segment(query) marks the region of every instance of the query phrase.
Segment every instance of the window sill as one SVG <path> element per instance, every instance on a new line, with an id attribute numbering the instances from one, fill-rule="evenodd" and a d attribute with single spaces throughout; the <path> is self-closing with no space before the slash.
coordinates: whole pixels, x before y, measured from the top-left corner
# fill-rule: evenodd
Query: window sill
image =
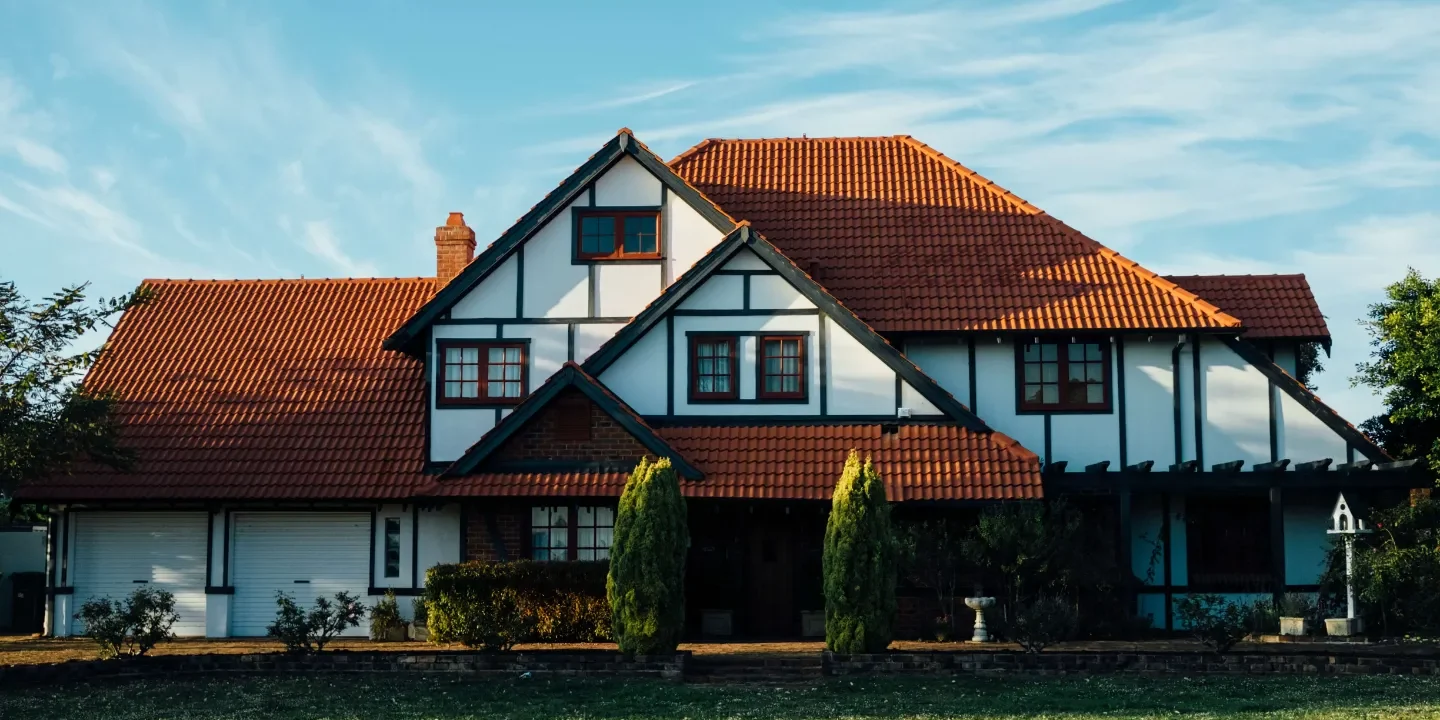
<path id="1" fill-rule="evenodd" d="M 457 402 L 449 401 L 436 403 L 435 408 L 440 410 L 451 409 L 513 409 L 523 402 L 524 398 L 511 402 Z"/>
<path id="2" fill-rule="evenodd" d="M 1015 411 L 1017 415 L 1030 415 L 1034 416 L 1053 415 L 1110 415 L 1115 413 L 1113 406 L 1108 408 L 1080 409 L 1063 408 L 1047 409 L 1019 408 Z"/>

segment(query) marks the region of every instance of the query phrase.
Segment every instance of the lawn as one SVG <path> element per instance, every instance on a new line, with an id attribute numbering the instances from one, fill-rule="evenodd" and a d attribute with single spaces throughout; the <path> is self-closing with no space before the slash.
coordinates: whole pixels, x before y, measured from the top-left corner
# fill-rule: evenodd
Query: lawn
<path id="1" fill-rule="evenodd" d="M 1440 681 L 1403 677 L 1356 677 L 1062 678 L 1034 680 L 1003 678 L 922 678 L 831 680 L 812 686 L 789 687 L 680 685 L 655 681 L 539 680 L 514 679 L 478 681 L 429 676 L 356 678 L 323 676 L 292 678 L 224 678 L 200 680 L 119 682 L 0 691 L 0 716 L 9 720 L 65 718 L 272 718 L 279 720 L 334 718 L 591 718 L 595 719 L 650 718 L 1064 718 L 1068 720 L 1193 717 L 1212 718 L 1440 718 Z"/>

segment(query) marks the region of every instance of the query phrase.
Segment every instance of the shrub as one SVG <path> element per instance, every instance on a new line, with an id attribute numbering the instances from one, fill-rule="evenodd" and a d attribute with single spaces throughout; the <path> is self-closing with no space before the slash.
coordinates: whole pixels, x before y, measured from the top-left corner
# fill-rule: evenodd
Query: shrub
<path id="1" fill-rule="evenodd" d="M 412 619 L 413 624 L 423 627 L 428 625 L 428 606 L 423 596 L 416 596 L 412 602 Z"/>
<path id="2" fill-rule="evenodd" d="M 680 492 L 679 481 L 668 457 L 652 463 L 643 458 L 628 480 L 621 498 L 616 518 L 607 586 L 607 596 L 612 612 L 613 633 L 620 650 L 627 655 L 651 655 L 673 653 L 679 644 L 685 619 L 684 594 L 685 565 L 689 544 L 686 504 Z"/>
<path id="3" fill-rule="evenodd" d="M 891 642 L 896 608 L 896 545 L 890 522 L 890 511 L 882 481 L 868 457 L 862 465 L 857 451 L 851 450 L 833 495 L 831 512 L 828 519 L 823 552 L 823 574 L 826 620 L 826 646 L 832 652 L 851 654 L 882 652 Z"/>
<path id="4" fill-rule="evenodd" d="M 423 607 L 431 643 L 457 642 L 490 650 L 509 650 L 515 643 L 531 641 L 554 642 L 590 642 L 610 639 L 611 611 L 605 595 L 607 565 L 603 562 L 544 563 L 525 560 L 499 563 L 477 562 L 433 566 L 428 572 Z M 422 612 L 417 602 L 417 623 Z"/>
<path id="5" fill-rule="evenodd" d="M 1280 607 L 1280 615 L 1284 617 L 1293 617 L 1311 619 L 1317 616 L 1318 611 L 1315 599 L 1308 594 L 1291 592 L 1282 596 Z"/>
<path id="6" fill-rule="evenodd" d="M 1031 602 L 1018 606 L 1009 620 L 1002 623 L 1002 632 L 1029 653 L 1038 653 L 1046 647 L 1070 639 L 1075 634 L 1078 623 L 1078 613 L 1070 602 L 1056 596 L 1043 596 Z"/>
<path id="7" fill-rule="evenodd" d="M 370 624 L 370 639 L 382 641 L 389 639 L 393 630 L 404 628 L 406 624 L 400 614 L 397 598 L 392 590 L 386 592 L 381 601 L 371 610 L 369 618 Z"/>
<path id="8" fill-rule="evenodd" d="M 1213 594 L 1195 594 L 1176 601 L 1176 615 L 1192 634 L 1206 646 L 1217 652 L 1226 652 L 1248 634 L 1252 611 Z"/>
<path id="9" fill-rule="evenodd" d="M 1374 533 L 1355 537 L 1354 550 L 1354 579 L 1358 613 L 1368 626 L 1386 636 L 1440 635 L 1440 501 L 1433 497 L 1418 496 L 1397 506 L 1373 510 L 1368 519 Z M 1333 542 L 1327 560 L 1327 568 L 1321 579 L 1322 590 L 1321 599 L 1331 617 L 1345 617 L 1345 555 L 1343 542 Z"/>
<path id="10" fill-rule="evenodd" d="M 160 642 L 175 638 L 171 628 L 180 617 L 175 611 L 175 600 L 171 592 L 140 587 L 123 601 L 115 601 L 108 598 L 92 598 L 84 602 L 74 617 L 85 624 L 87 635 L 100 645 L 102 658 L 143 656 Z"/>
<path id="11" fill-rule="evenodd" d="M 345 592 L 335 593 L 333 602 L 325 597 L 317 597 L 314 606 L 308 611 L 302 610 L 289 596 L 277 591 L 277 620 L 267 627 L 267 636 L 279 639 L 290 653 L 311 653 L 321 651 L 330 640 L 350 627 L 358 627 L 367 610 L 366 606 Z"/>
<path id="12" fill-rule="evenodd" d="M 1279 632 L 1279 623 L 1280 613 L 1274 601 L 1268 598 L 1257 600 L 1245 608 L 1247 634 L 1253 635 L 1274 634 Z"/>

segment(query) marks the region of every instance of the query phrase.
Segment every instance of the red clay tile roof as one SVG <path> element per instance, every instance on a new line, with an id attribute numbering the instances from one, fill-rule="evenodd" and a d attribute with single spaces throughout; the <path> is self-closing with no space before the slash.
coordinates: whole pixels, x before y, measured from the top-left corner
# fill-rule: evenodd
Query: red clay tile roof
<path id="1" fill-rule="evenodd" d="M 705 480 L 682 482 L 683 493 L 692 498 L 736 498 L 808 500 L 828 500 L 850 448 L 873 455 L 891 501 L 1033 499 L 1042 497 L 1039 458 L 1002 433 L 976 433 L 951 425 L 916 425 L 900 425 L 897 434 L 885 434 L 879 425 L 674 426 L 655 429 L 678 451 L 705 473 Z M 566 472 L 562 473 L 485 473 L 441 480 L 421 494 L 437 496 L 619 496 L 628 474 L 611 472 Z"/>
<path id="2" fill-rule="evenodd" d="M 424 384 L 418 360 L 381 349 L 382 339 L 416 310 L 436 290 L 434 278 L 409 279 L 234 281 L 145 281 L 159 293 L 155 301 L 125 313 L 111 337 L 107 353 L 86 379 L 87 385 L 120 393 L 121 442 L 135 449 L 140 458 L 133 474 L 85 465 L 21 491 L 20 496 L 54 501 L 121 499 L 343 499 L 404 497 L 431 480 L 422 471 L 425 424 Z"/>
<path id="3" fill-rule="evenodd" d="M 1181 329 L 1238 327 L 1239 321 L 1202 299 L 1112 251 L 909 136 L 886 137 L 741 140 L 707 140 L 672 160 L 670 166 L 732 217 L 747 220 L 865 321 L 880 331 L 1095 329 Z"/>
<path id="4" fill-rule="evenodd" d="M 1241 319 L 1246 329 L 1244 335 L 1247 339 L 1268 338 L 1300 338 L 1313 339 L 1330 337 L 1324 317 L 1303 274 L 1288 275 L 1253 275 L 1165 276 L 1169 280 L 1217 305 L 1226 312 Z"/>

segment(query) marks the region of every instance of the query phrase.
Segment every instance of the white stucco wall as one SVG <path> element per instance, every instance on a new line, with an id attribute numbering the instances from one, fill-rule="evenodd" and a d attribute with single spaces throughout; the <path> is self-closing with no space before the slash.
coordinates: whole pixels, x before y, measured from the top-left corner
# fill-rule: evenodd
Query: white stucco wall
<path id="1" fill-rule="evenodd" d="M 827 388 L 829 394 L 827 411 L 831 415 L 869 415 L 892 416 L 896 413 L 895 372 L 832 319 L 826 317 L 829 353 Z"/>
<path id="2" fill-rule="evenodd" d="M 572 208 L 587 206 L 588 200 L 582 192 L 581 198 L 557 214 L 525 243 L 525 284 L 524 317 L 579 318 L 589 315 L 590 290 L 589 281 L 590 265 L 573 264 L 574 246 Z"/>
<path id="3" fill-rule="evenodd" d="M 688 296 L 678 307 L 683 310 L 740 310 L 743 306 L 743 290 L 744 278 L 736 275 L 712 275 L 708 280 Z"/>
<path id="4" fill-rule="evenodd" d="M 458 301 L 450 310 L 451 317 L 459 319 L 470 318 L 515 317 L 517 309 L 518 275 L 518 259 L 513 255 L 508 258 L 477 286 Z"/>
<path id="5" fill-rule="evenodd" d="M 947 338 L 931 341 L 907 340 L 904 346 L 904 354 L 924 372 L 959 401 L 974 410 L 973 403 L 969 395 L 969 368 L 968 345 L 963 338 Z"/>
<path id="6" fill-rule="evenodd" d="M 598 379 L 641 415 L 663 415 L 667 413 L 666 396 L 666 324 L 662 321 L 648 331 L 602 373 Z"/>
<path id="7" fill-rule="evenodd" d="M 1235 460 L 1244 460 L 1247 467 L 1270 461 L 1270 437 L 1269 380 L 1260 370 L 1237 355 L 1226 345 L 1217 341 L 1207 340 L 1202 343 L 1201 355 L 1205 392 L 1203 435 L 1204 457 L 1207 466 Z"/>
<path id="8" fill-rule="evenodd" d="M 629 318 L 639 313 L 663 290 L 661 265 L 657 263 L 636 264 L 626 263 L 597 263 L 595 267 L 596 285 L 596 317 Z"/>
<path id="9" fill-rule="evenodd" d="M 587 323 L 575 325 L 575 340 L 574 361 L 581 364 L 591 355 L 623 328 L 622 324 Z"/>
<path id="10" fill-rule="evenodd" d="M 812 309 L 816 306 L 802 295 L 783 276 L 776 275 L 756 275 L 751 277 L 750 288 L 750 308 L 755 309 Z"/>
<path id="11" fill-rule="evenodd" d="M 679 278 L 724 238 L 725 234 L 675 193 L 667 193 L 662 215 L 662 222 L 667 242 L 665 248 L 668 281 L 673 282 Z"/>
<path id="12" fill-rule="evenodd" d="M 1021 415 L 1017 413 L 1017 390 L 1015 374 L 1015 351 L 1010 339 L 996 344 L 994 337 L 979 336 L 976 342 L 976 365 L 977 379 L 976 404 L 980 407 L 979 414 L 990 426 L 1010 436 L 1038 455 L 1044 455 L 1044 418 L 1039 415 Z"/>
<path id="13" fill-rule="evenodd" d="M 448 504 L 438 508 L 421 507 L 420 514 L 418 554 L 419 558 L 419 585 L 424 586 L 426 573 L 433 566 L 444 563 L 455 563 L 460 561 L 460 508 L 458 504 Z M 408 612 L 407 603 L 402 603 L 402 609 Z"/>
<path id="14" fill-rule="evenodd" d="M 1172 350 L 1174 343 L 1174 336 L 1164 338 L 1126 338 L 1125 352 L 1127 461 L 1131 464 L 1153 459 L 1156 469 L 1163 469 L 1174 462 L 1175 450 L 1174 446 Z"/>
<path id="15" fill-rule="evenodd" d="M 625 155 L 594 182 L 595 196 L 595 206 L 600 207 L 655 207 L 661 204 L 661 182 L 633 158 Z"/>

